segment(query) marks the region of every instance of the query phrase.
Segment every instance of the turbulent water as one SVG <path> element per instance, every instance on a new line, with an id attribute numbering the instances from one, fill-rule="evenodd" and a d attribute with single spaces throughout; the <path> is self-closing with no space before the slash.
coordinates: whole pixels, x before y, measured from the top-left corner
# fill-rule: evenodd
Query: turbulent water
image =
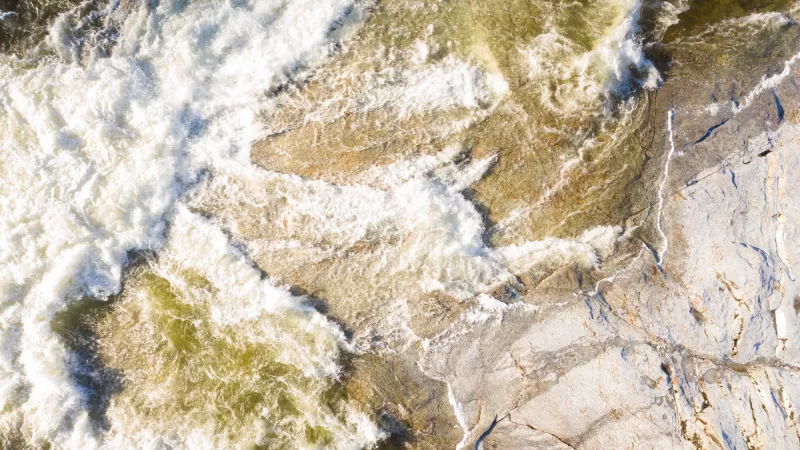
<path id="1" fill-rule="evenodd" d="M 590 269 L 608 255 L 622 229 L 611 224 L 584 227 L 580 233 L 521 234 L 546 204 L 560 205 L 559 194 L 574 179 L 588 175 L 584 163 L 615 153 L 646 118 L 647 97 L 669 77 L 664 38 L 681 45 L 725 39 L 737 27 L 784 27 L 793 21 L 785 4 L 763 15 L 734 14 L 710 28 L 686 22 L 691 4 L 629 0 L 535 1 L 503 17 L 500 2 L 471 30 L 459 25 L 458 5 L 350 0 L 115 1 L 108 3 L 0 3 L 0 291 L 0 441 L 7 448 L 366 448 L 386 442 L 390 434 L 377 404 L 346 389 L 350 361 L 419 341 L 406 323 L 408 303 L 435 294 L 492 308 L 494 292 L 513 289 L 521 270 L 545 274 L 570 262 Z M 476 133 L 492 134 L 491 116 L 504 107 L 530 119 L 527 144 L 495 146 L 548 159 L 553 177 L 540 180 L 526 172 L 500 188 L 477 186 L 497 164 L 532 164 L 481 146 Z M 514 191 L 502 217 L 489 221 L 481 205 L 503 190 Z M 393 11 L 421 11 L 396 22 L 397 35 L 387 36 L 380 26 Z M 344 158 L 316 152 L 316 143 L 334 150 L 340 143 L 358 150 Z M 559 216 L 550 226 L 570 226 L 569 217 Z M 401 125 L 388 132 L 380 126 L 395 122 Z M 624 160 L 609 174 L 631 166 Z M 375 154 L 396 144 L 404 149 Z"/>

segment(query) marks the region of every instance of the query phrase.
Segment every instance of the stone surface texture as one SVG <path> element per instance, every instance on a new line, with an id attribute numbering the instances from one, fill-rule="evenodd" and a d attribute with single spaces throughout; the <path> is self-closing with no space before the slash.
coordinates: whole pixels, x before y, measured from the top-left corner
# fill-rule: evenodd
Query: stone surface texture
<path id="1" fill-rule="evenodd" d="M 387 2 L 376 7 L 359 36 L 306 83 L 278 93 L 269 136 L 252 150 L 253 163 L 269 171 L 214 176 L 189 206 L 213 218 L 268 276 L 313 299 L 352 335 L 356 354 L 344 377 L 347 395 L 380 412 L 381 425 L 392 433 L 384 448 L 585 449 L 791 449 L 800 448 L 800 289 L 800 181 L 800 79 L 795 63 L 800 34 L 796 25 L 752 25 L 739 8 L 710 25 L 699 12 L 678 15 L 673 28 L 644 30 L 664 41 L 650 50 L 668 55 L 659 89 L 641 92 L 610 120 L 596 120 L 597 114 L 542 115 L 546 97 L 529 78 L 518 49 L 543 32 L 539 23 L 523 23 L 543 11 L 512 1 L 520 21 L 471 2 L 413 4 Z M 508 264 L 513 277 L 499 277 L 479 260 L 489 247 L 507 256 L 527 245 L 558 249 L 539 259 Z M 468 91 L 470 96 L 426 98 L 426 92 L 408 93 L 435 71 L 459 70 L 448 83 L 452 92 Z M 484 242 L 462 256 L 447 239 L 455 234 Z M 609 245 L 590 244 L 585 231 L 611 226 Z M 468 218 L 477 234 L 463 228 L 447 229 L 453 217 Z M 298 204 L 326 206 L 316 213 L 295 213 Z M 587 263 L 581 252 L 561 254 L 577 245 L 598 259 Z M 347 229 L 367 215 L 371 220 L 365 228 Z M 559 133 L 557 129 L 586 130 L 580 137 Z M 408 187 L 428 183 L 438 188 L 417 192 Z M 440 214 L 443 220 L 431 229 L 424 221 Z M 440 278 L 421 282 L 421 276 L 433 270 Z M 587 111 L 604 106 L 593 101 L 580 106 Z M 335 198 L 353 198 L 352 204 L 334 203 Z M 716 38 L 701 40 L 713 28 Z"/>

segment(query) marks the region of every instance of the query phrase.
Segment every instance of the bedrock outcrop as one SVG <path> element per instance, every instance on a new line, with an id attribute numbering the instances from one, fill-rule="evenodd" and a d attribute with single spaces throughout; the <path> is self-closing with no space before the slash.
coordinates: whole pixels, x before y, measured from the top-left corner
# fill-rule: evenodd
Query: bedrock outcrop
<path id="1" fill-rule="evenodd" d="M 262 169 L 244 173 L 216 173 L 188 204 L 214 220 L 269 277 L 303 295 L 346 329 L 354 347 L 343 377 L 344 395 L 365 405 L 392 437 L 381 444 L 386 448 L 594 449 L 599 448 L 799 448 L 797 417 L 800 406 L 800 300 L 797 282 L 799 260 L 800 91 L 795 65 L 800 33 L 790 17 L 767 14 L 752 21 L 738 8 L 728 17 L 691 15 L 695 4 L 666 30 L 646 29 L 664 41 L 648 50 L 665 55 L 658 89 L 641 89 L 615 104 L 616 111 L 594 98 L 564 116 L 565 103 L 547 111 L 547 100 L 565 92 L 539 92 L 522 50 L 544 30 L 464 2 L 453 5 L 391 3 L 378 5 L 359 36 L 307 81 L 278 91 L 267 137 L 252 150 L 252 161 Z M 433 14 L 432 25 L 412 14 L 412 5 Z M 413 34 L 393 33 L 400 22 Z"/>
<path id="2" fill-rule="evenodd" d="M 664 125 L 657 127 L 658 147 L 650 164 L 655 193 L 650 208 L 631 218 L 617 250 L 634 255 L 587 290 L 573 283 L 574 292 L 545 296 L 535 290 L 522 298 L 521 303 L 501 307 L 480 324 L 465 318 L 430 343 L 421 364 L 425 372 L 447 384 L 454 409 L 465 434 L 461 445 L 489 448 L 794 448 L 800 445 L 796 422 L 800 400 L 798 261 L 800 257 L 800 209 L 796 203 L 800 188 L 800 128 L 797 123 L 800 98 L 793 66 L 761 80 L 743 103 L 725 102 L 712 108 L 681 104 L 676 88 L 667 83 L 655 104 Z M 636 227 L 648 228 L 653 241 L 637 240 Z M 571 278 L 557 272 L 556 286 L 569 286 Z"/>

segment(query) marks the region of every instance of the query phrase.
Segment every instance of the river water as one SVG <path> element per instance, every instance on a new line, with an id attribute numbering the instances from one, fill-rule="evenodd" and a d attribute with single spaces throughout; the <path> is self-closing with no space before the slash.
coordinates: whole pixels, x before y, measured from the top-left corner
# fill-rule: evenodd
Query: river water
<path id="1" fill-rule="evenodd" d="M 365 355 L 398 350 L 415 338 L 399 314 L 412 300 L 436 294 L 467 303 L 513 285 L 520 270 L 546 273 L 569 262 L 590 268 L 607 255 L 621 230 L 612 219 L 572 219 L 574 207 L 600 197 L 605 180 L 633 179 L 642 162 L 628 158 L 623 147 L 646 122 L 648 99 L 673 73 L 672 50 L 695 56 L 684 64 L 699 68 L 712 49 L 723 55 L 731 40 L 793 28 L 795 13 L 791 2 L 712 2 L 612 0 L 505 2 L 368 2 L 356 0 L 169 0 L 61 2 L 0 1 L 0 397 L 0 441 L 7 448 L 367 448 L 388 443 L 389 434 L 373 396 L 358 396 L 348 389 L 348 367 Z M 792 55 L 789 48 L 765 56 L 755 44 L 730 62 L 734 74 L 756 60 L 772 71 Z M 585 164 L 600 160 L 609 165 L 588 173 Z"/>

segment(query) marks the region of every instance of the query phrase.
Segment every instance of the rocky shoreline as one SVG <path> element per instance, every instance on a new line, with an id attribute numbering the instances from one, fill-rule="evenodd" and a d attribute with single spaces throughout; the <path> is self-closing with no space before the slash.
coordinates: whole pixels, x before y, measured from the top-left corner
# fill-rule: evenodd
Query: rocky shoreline
<path id="1" fill-rule="evenodd" d="M 589 270 L 573 262 L 546 272 L 527 270 L 515 273 L 518 281 L 464 303 L 440 294 L 388 306 L 400 335 L 386 336 L 385 327 L 359 321 L 358 306 L 341 309 L 327 292 L 317 293 L 356 335 L 366 327 L 376 326 L 381 347 L 376 354 L 357 357 L 346 384 L 349 394 L 383 410 L 383 424 L 394 436 L 382 445 L 421 448 L 603 448 L 793 448 L 799 446 L 796 417 L 800 401 L 800 378 L 798 371 L 798 292 L 792 267 L 800 256 L 795 176 L 798 168 L 798 91 L 793 56 L 797 34 L 787 25 L 782 36 L 772 36 L 773 54 L 767 55 L 761 69 L 747 74 L 727 65 L 735 52 L 711 63 L 713 79 L 682 65 L 698 51 L 698 46 L 668 45 L 674 64 L 663 87 L 650 95 L 637 114 L 647 115 L 634 141 L 616 148 L 624 153 L 589 170 L 587 181 L 611 167 L 637 161 L 617 183 L 615 195 L 601 199 L 590 210 L 598 225 L 620 225 L 624 231 L 598 268 Z M 474 187 L 473 201 L 487 210 L 490 225 L 506 220 L 496 206 L 512 204 L 513 188 L 497 186 L 521 175 L 505 173 L 502 163 Z M 531 238 L 588 229 L 592 219 L 560 230 L 534 217 Z M 490 241 L 498 246 L 525 235 L 524 225 L 509 233 L 495 226 Z M 491 137 L 491 121 L 514 103 L 507 98 L 478 129 Z M 540 217 L 561 218 L 558 198 L 541 205 Z M 566 204 L 581 204 L 574 194 L 586 181 L 570 178 Z M 484 144 L 476 143 L 468 154 L 473 158 L 485 155 Z M 726 89 L 734 100 L 720 102 Z M 489 145 L 503 145 L 492 136 Z"/>
<path id="2" fill-rule="evenodd" d="M 333 154 L 313 153 L 315 164 L 284 170 L 337 183 L 364 182 L 359 165 L 376 163 L 394 145 L 437 151 L 443 142 L 464 139 L 472 143 L 462 151 L 462 165 L 494 153 L 493 168 L 465 194 L 486 215 L 489 242 L 497 246 L 549 236 L 573 236 L 596 225 L 619 226 L 622 233 L 594 268 L 570 260 L 557 267 L 527 267 L 513 274 L 517 278 L 464 302 L 446 294 L 424 293 L 392 303 L 400 292 L 406 297 L 414 288 L 378 285 L 353 297 L 366 283 L 344 284 L 340 293 L 323 274 L 335 274 L 350 282 L 386 244 L 382 240 L 350 246 L 307 274 L 285 272 L 251 244 L 251 257 L 271 275 L 290 282 L 325 302 L 331 314 L 362 343 L 365 353 L 355 358 L 345 377 L 347 394 L 382 412 L 382 426 L 394 434 L 382 447 L 443 448 L 671 448 L 795 448 L 800 446 L 796 417 L 800 404 L 798 292 L 792 267 L 800 257 L 797 196 L 799 95 L 792 51 L 797 41 L 794 25 L 785 25 L 759 70 L 746 74 L 728 63 L 737 53 L 712 60 L 713 80 L 683 61 L 702 62 L 697 45 L 684 45 L 679 38 L 670 47 L 672 67 L 662 88 L 648 94 L 630 115 L 639 126 L 632 139 L 583 158 L 589 169 L 568 176 L 561 186 L 546 164 L 522 162 L 519 135 L 504 149 L 504 138 L 491 128 L 525 107 L 514 100 L 524 88 L 512 84 L 503 101 L 476 117 L 465 133 L 450 131 L 416 143 L 420 133 L 371 138 L 370 120 L 344 118 L 341 140 L 353 129 L 373 142 L 364 144 L 332 143 L 340 134 L 327 126 L 313 132 L 314 143 L 297 141 L 299 127 L 277 135 L 254 149 L 254 163 L 274 169 L 270 152 L 290 152 L 279 164 L 297 164 L 291 140 Z M 519 182 L 543 177 L 563 191 L 548 190 L 546 200 L 533 203 Z M 402 121 L 378 134 L 427 129 L 458 119 L 435 114 L 426 124 Z M 531 214 L 522 221 L 510 221 L 523 191 Z M 599 180 L 606 183 L 604 195 L 584 195 Z M 578 205 L 577 222 L 565 222 L 565 213 Z M 264 229 L 254 224 L 252 233 L 244 239 L 254 241 Z M 373 308 L 386 309 L 387 314 L 372 315 Z M 380 269 L 367 277 L 381 277 Z"/>

